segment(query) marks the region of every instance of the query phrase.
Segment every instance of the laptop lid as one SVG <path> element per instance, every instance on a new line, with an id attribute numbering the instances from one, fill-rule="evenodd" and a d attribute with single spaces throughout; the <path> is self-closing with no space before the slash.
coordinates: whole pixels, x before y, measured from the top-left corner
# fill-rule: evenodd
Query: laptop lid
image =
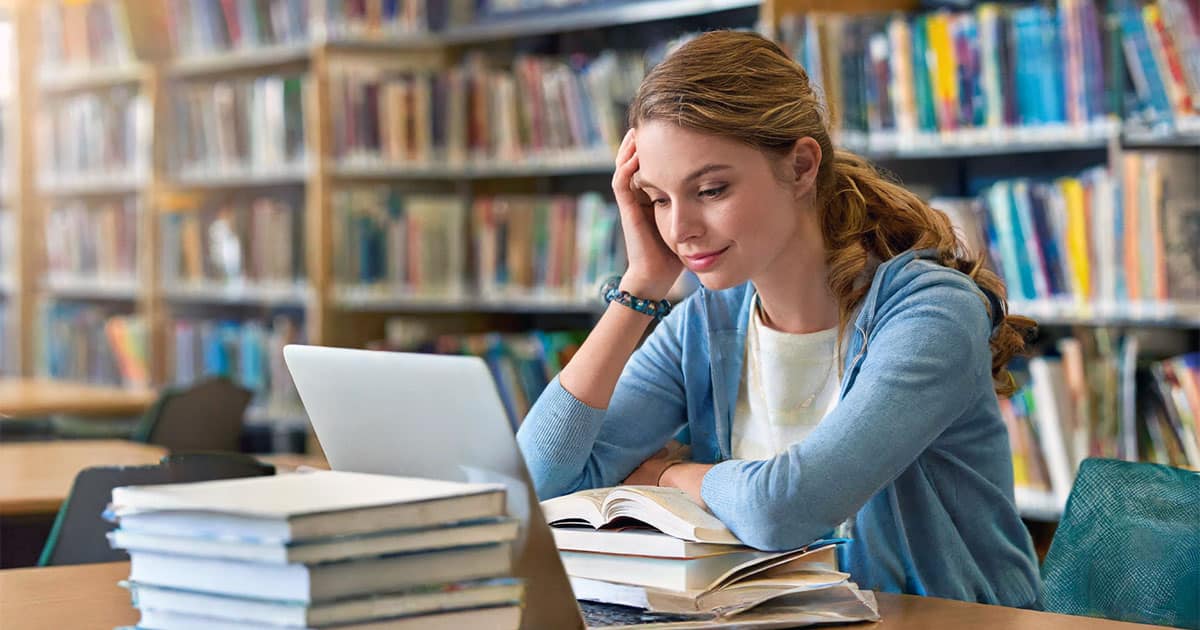
<path id="1" fill-rule="evenodd" d="M 484 361 L 476 357 L 400 353 L 292 345 L 284 347 L 284 357 L 316 435 L 331 467 L 335 470 L 433 478 L 457 481 L 503 483 L 507 488 L 509 514 L 521 520 L 521 532 L 514 544 L 514 573 L 526 582 L 522 628 L 582 628 L 584 623 L 492 377 Z"/>

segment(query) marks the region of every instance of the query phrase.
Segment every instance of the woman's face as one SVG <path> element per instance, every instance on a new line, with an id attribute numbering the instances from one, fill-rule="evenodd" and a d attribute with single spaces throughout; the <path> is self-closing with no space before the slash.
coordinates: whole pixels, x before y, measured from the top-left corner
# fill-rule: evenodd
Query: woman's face
<path id="1" fill-rule="evenodd" d="M 636 148 L 640 168 L 633 181 L 650 198 L 657 227 L 664 241 L 707 288 L 717 290 L 740 285 L 765 273 L 788 248 L 797 246 L 801 213 L 797 185 L 781 181 L 767 156 L 758 149 L 732 139 L 690 131 L 666 122 L 652 121 L 637 127 Z"/>

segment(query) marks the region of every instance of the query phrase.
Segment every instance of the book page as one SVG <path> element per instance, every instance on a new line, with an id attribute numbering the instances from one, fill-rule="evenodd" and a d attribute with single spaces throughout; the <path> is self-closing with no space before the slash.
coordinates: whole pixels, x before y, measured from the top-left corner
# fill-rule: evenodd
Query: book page
<path id="1" fill-rule="evenodd" d="M 571 494 L 542 501 L 541 506 L 545 517 L 548 523 L 553 524 L 586 523 L 597 529 L 603 526 L 606 521 L 603 515 L 603 508 L 604 502 L 611 489 L 606 488 L 579 491 Z"/>
<path id="2" fill-rule="evenodd" d="M 698 591 L 676 592 L 645 588 L 645 596 L 650 608 L 656 612 L 687 613 L 703 612 L 723 616 L 735 614 L 774 599 L 798 593 L 815 591 L 836 586 L 848 582 L 850 576 L 845 573 L 818 571 L 801 571 L 785 577 L 770 579 L 758 579 L 732 584 L 714 591 Z"/>
<path id="3" fill-rule="evenodd" d="M 604 516 L 608 522 L 620 517 L 627 517 L 642 521 L 674 537 L 697 542 L 731 544 L 742 544 L 719 519 L 690 499 L 686 493 L 679 489 L 650 486 L 622 486 L 611 489 L 604 505 Z"/>

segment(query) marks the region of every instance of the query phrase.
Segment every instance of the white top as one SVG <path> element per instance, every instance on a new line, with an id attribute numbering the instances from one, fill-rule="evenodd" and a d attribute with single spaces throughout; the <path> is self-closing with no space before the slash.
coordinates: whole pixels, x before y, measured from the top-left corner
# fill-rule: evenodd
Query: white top
<path id="1" fill-rule="evenodd" d="M 731 439 L 732 455 L 735 459 L 762 460 L 771 458 L 804 439 L 837 404 L 840 383 L 837 365 L 837 328 L 804 334 L 785 333 L 770 328 L 762 320 L 760 308 L 754 307 L 747 332 L 745 365 L 734 415 Z"/>

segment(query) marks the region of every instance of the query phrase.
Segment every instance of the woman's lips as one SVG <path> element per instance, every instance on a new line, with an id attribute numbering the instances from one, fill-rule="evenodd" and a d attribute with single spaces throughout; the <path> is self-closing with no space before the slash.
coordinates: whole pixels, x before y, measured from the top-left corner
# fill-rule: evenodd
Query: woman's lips
<path id="1" fill-rule="evenodd" d="M 704 271 L 713 267 L 719 262 L 720 258 L 728 249 L 728 247 L 694 255 L 688 255 L 683 257 L 689 269 L 697 272 Z"/>

